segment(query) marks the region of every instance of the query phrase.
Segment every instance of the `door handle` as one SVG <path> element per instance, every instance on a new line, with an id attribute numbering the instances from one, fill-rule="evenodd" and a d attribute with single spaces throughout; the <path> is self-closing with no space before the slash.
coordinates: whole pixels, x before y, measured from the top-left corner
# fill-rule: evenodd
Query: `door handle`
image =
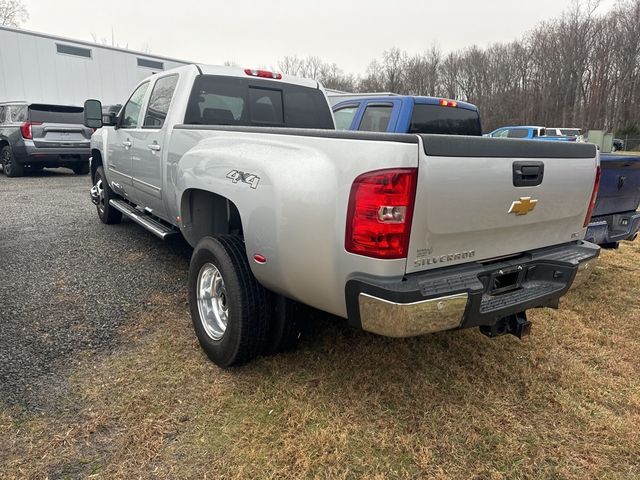
<path id="1" fill-rule="evenodd" d="M 122 145 L 125 149 L 129 149 L 132 145 L 133 144 L 129 141 L 124 141 L 123 140 Z"/>
<path id="2" fill-rule="evenodd" d="M 155 152 L 157 152 L 161 150 L 161 148 L 159 144 L 155 144 L 149 144 L 148 147 L 151 150 Z"/>

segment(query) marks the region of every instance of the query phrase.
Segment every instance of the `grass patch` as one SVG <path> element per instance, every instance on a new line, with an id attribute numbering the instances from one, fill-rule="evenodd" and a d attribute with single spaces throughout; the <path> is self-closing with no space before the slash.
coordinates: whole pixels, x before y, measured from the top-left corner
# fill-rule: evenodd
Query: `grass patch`
<path id="1" fill-rule="evenodd" d="M 184 295 L 152 298 L 153 310 L 143 313 L 123 330 L 124 346 L 109 356 L 86 357 L 70 379 L 84 406 L 78 418 L 30 417 L 19 411 L 0 408 L 0 470 L 3 478 L 368 478 L 475 478 L 482 479 L 545 478 L 638 478 L 640 474 L 640 288 L 640 243 L 624 243 L 618 251 L 604 251 L 596 273 L 584 288 L 571 293 L 562 301 L 561 310 L 532 311 L 533 335 L 523 343 L 510 336 L 491 341 L 472 329 L 401 340 L 383 338 L 348 329 L 336 320 L 318 319 L 314 335 L 303 342 L 298 352 L 262 359 L 245 367 L 223 372 L 205 359 L 193 335 Z"/>

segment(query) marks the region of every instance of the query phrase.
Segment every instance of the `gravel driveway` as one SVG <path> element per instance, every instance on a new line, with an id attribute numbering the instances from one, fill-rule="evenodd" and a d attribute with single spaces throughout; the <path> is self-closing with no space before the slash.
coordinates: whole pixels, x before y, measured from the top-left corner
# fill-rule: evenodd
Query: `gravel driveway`
<path id="1" fill-rule="evenodd" d="M 30 410 L 66 410 L 75 408 L 67 389 L 67 375 L 83 352 L 108 352 L 118 341 L 117 329 L 134 313 L 145 307 L 150 294 L 156 292 L 174 293 L 185 289 L 190 248 L 182 239 L 165 243 L 126 219 L 120 225 L 108 226 L 101 223 L 88 197 L 90 176 L 77 176 L 65 169 L 55 169 L 21 178 L 0 177 L 0 401 Z"/>

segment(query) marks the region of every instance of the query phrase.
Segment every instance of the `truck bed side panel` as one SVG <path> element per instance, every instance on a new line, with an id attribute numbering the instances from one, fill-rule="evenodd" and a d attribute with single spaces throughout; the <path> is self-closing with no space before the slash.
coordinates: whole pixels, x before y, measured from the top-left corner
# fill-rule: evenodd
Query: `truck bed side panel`
<path id="1" fill-rule="evenodd" d="M 259 252 L 268 259 L 264 266 L 251 261 L 252 270 L 260 282 L 268 288 L 325 311 L 346 317 L 345 285 L 351 274 L 360 273 L 396 278 L 403 277 L 406 260 L 380 260 L 347 253 L 345 247 L 346 212 L 352 183 L 357 176 L 365 172 L 385 168 L 417 167 L 419 145 L 416 136 L 362 133 L 358 132 L 310 131 L 248 127 L 235 128 L 190 126 L 175 128 L 171 137 L 167 176 L 175 185 L 176 196 L 171 201 L 175 216 L 180 215 L 181 198 L 188 189 L 201 189 L 226 197 L 237 206 L 241 216 L 248 258 Z M 260 177 L 256 187 L 241 181 L 235 182 L 226 176 L 234 170 Z"/>

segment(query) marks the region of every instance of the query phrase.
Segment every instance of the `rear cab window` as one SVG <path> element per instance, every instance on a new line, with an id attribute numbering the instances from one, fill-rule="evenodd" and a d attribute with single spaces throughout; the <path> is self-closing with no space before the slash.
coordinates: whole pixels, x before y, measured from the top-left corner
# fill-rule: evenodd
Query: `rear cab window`
<path id="1" fill-rule="evenodd" d="M 458 135 L 481 136 L 482 131 L 479 113 L 476 111 L 459 107 L 451 107 L 434 104 L 415 104 L 410 124 L 409 133 Z"/>
<path id="2" fill-rule="evenodd" d="M 31 104 L 28 109 L 28 113 L 29 121 L 33 122 L 48 123 L 82 125 L 84 121 L 83 109 L 82 107 L 36 104 Z M 24 117 L 24 113 L 19 113 L 14 118 L 16 119 Z"/>
<path id="3" fill-rule="evenodd" d="M 187 106 L 185 117 L 185 124 L 200 125 L 223 125 L 334 129 L 333 117 L 323 92 L 319 89 L 268 80 L 260 80 L 212 75 L 201 75 L 196 78 Z"/>

